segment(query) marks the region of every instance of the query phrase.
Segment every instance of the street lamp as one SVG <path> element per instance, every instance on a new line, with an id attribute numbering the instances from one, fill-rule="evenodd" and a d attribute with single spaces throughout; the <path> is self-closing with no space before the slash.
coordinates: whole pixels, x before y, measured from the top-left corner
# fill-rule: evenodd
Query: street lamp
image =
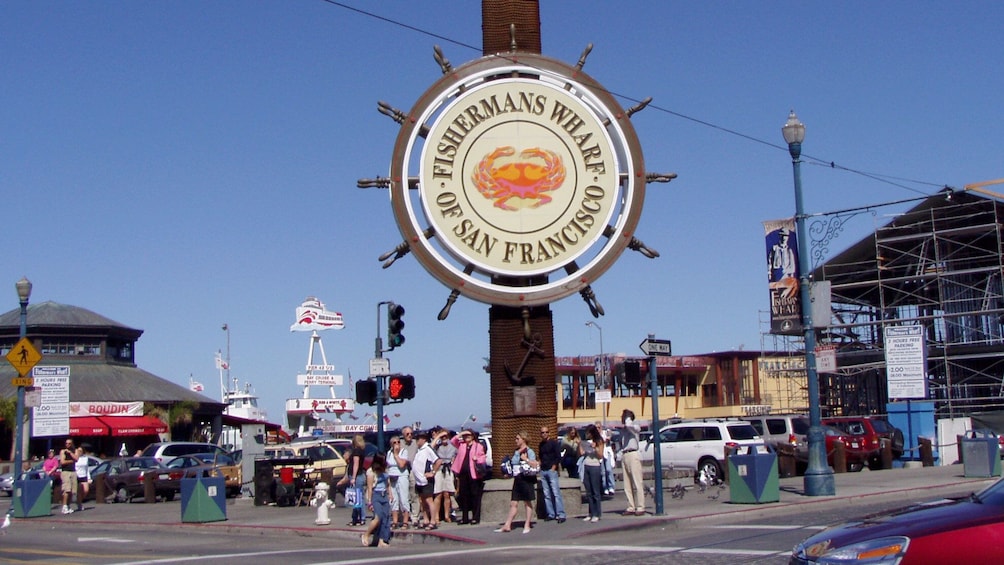
<path id="1" fill-rule="evenodd" d="M 800 303 L 804 336 L 805 362 L 808 390 L 810 428 L 807 435 L 808 443 L 808 464 L 804 477 L 804 491 L 807 496 L 835 495 L 835 487 L 832 469 L 826 463 L 825 439 L 821 425 L 821 417 L 819 399 L 819 387 L 815 356 L 815 331 L 813 327 L 809 283 L 809 253 L 803 204 L 800 165 L 801 144 L 805 135 L 805 127 L 792 109 L 782 130 L 783 136 L 788 146 L 793 165 L 795 200 L 796 209 L 795 216 L 798 253 L 799 283 Z"/>
<path id="2" fill-rule="evenodd" d="M 604 389 L 608 388 L 607 377 L 606 364 L 604 356 L 603 337 L 603 331 L 600 325 L 592 321 L 588 321 L 584 324 L 588 327 L 594 327 L 599 331 L 600 345 L 600 352 L 598 361 L 595 365 L 596 379 L 596 389 L 599 390 L 602 383 Z M 601 407 L 602 420 L 601 424 L 604 429 L 606 428 L 606 419 L 607 407 Z"/>
<path id="3" fill-rule="evenodd" d="M 23 425 L 25 405 L 25 391 L 24 386 L 17 386 L 17 394 L 15 432 L 15 451 L 13 476 L 15 480 L 19 480 L 23 464 Z M 33 284 L 25 277 L 21 278 L 15 285 L 20 305 L 20 328 L 19 335 L 20 339 L 25 339 L 27 331 L 27 309 Z M 13 492 L 17 493 L 18 489 Z"/>

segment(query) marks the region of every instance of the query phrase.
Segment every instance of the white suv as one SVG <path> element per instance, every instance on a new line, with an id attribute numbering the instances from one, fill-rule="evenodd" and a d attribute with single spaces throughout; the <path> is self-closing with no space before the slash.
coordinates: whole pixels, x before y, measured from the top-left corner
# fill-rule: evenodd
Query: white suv
<path id="1" fill-rule="evenodd" d="M 662 465 L 688 469 L 703 470 L 712 482 L 719 482 L 723 476 L 723 463 L 726 446 L 741 449 L 764 445 L 764 441 L 748 421 L 722 419 L 724 420 L 713 420 L 689 421 L 671 424 L 662 428 L 659 436 Z M 642 441 L 639 449 L 642 460 L 654 460 L 654 451 L 651 441 Z"/>

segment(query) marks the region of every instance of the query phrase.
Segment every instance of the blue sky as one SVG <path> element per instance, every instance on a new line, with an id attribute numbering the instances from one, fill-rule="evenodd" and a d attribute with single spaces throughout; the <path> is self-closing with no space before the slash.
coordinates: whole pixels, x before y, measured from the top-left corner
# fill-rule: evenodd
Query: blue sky
<path id="1" fill-rule="evenodd" d="M 489 417 L 488 379 L 481 367 L 488 353 L 487 306 L 461 298 L 445 322 L 435 318 L 450 293 L 409 257 L 382 271 L 377 256 L 401 242 L 385 191 L 356 189 L 357 178 L 386 176 L 397 124 L 375 110 L 380 99 L 406 111 L 440 73 L 431 49 L 438 43 L 455 66 L 481 55 L 481 2 L 470 1 L 15 2 L 2 7 L 0 46 L 4 79 L 0 88 L 0 178 L 5 210 L 5 254 L 0 266 L 10 309 L 18 306 L 13 284 L 23 275 L 35 283 L 32 300 L 78 305 L 145 332 L 136 349 L 139 366 L 184 386 L 191 375 L 219 396 L 213 353 L 227 346 L 222 324 L 229 324 L 233 374 L 253 384 L 274 421 L 282 421 L 283 400 L 301 395 L 294 378 L 306 362 L 310 334 L 288 332 L 298 303 L 314 295 L 345 316 L 346 330 L 323 332 L 325 352 L 340 374 L 364 377 L 373 353 L 377 302 L 391 299 L 405 306 L 407 345 L 389 354 L 392 369 L 416 375 L 418 399 L 389 408 L 396 421 L 455 424 L 474 412 L 482 422 Z M 618 2 L 541 0 L 543 54 L 574 64 L 587 43 L 595 45 L 584 70 L 617 94 L 625 108 L 650 95 L 653 105 L 633 117 L 650 171 L 675 172 L 680 178 L 667 185 L 650 185 L 637 237 L 663 255 L 652 261 L 630 251 L 593 286 L 607 314 L 599 319 L 605 351 L 638 354 L 638 343 L 650 333 L 673 341 L 676 354 L 759 348 L 767 298 L 762 221 L 790 216 L 794 210 L 791 162 L 779 130 L 793 107 L 807 127 L 803 179 L 806 212 L 826 212 L 918 197 L 953 186 L 1003 177 L 1001 165 L 1004 4 L 996 2 Z M 557 350 L 560 355 L 597 354 L 601 343 L 585 304 L 576 295 L 553 305 Z M 830 249 L 839 252 L 906 207 L 902 204 L 855 216 Z"/>

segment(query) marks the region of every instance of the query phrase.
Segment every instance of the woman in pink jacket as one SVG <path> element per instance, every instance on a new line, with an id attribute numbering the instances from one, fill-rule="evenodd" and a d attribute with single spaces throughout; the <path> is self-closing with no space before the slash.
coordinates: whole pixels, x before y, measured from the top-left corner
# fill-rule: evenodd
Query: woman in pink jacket
<path id="1" fill-rule="evenodd" d="M 477 472 L 477 466 L 486 464 L 486 456 L 484 446 L 477 440 L 477 432 L 468 429 L 455 436 L 450 440 L 458 450 L 451 467 L 454 474 L 458 479 L 458 486 L 457 497 L 461 512 L 461 520 L 457 523 L 475 525 L 479 523 L 481 518 L 481 502 L 485 477 L 480 477 Z"/>

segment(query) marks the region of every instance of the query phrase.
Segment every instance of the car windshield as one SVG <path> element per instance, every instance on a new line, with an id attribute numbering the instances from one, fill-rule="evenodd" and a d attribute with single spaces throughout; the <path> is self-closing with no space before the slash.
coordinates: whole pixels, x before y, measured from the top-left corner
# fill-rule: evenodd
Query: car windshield
<path id="1" fill-rule="evenodd" d="M 218 454 L 207 453 L 205 454 L 197 454 L 193 456 L 205 463 L 221 465 L 233 465 L 234 461 L 229 456 Z"/>
<path id="2" fill-rule="evenodd" d="M 737 440 L 748 440 L 755 439 L 758 437 L 755 429 L 750 424 L 743 424 L 739 425 L 728 425 L 727 428 L 732 439 Z"/>
<path id="3" fill-rule="evenodd" d="M 982 503 L 995 506 L 1004 506 L 1004 480 L 1002 478 L 974 496 L 975 499 Z"/>
<path id="4" fill-rule="evenodd" d="M 872 421 L 872 425 L 876 433 L 883 434 L 891 433 L 890 425 L 885 421 L 876 419 Z"/>
<path id="5" fill-rule="evenodd" d="M 129 469 L 147 469 L 152 468 L 157 466 L 157 463 L 155 459 L 147 459 L 136 459 L 128 460 L 127 465 Z"/>

